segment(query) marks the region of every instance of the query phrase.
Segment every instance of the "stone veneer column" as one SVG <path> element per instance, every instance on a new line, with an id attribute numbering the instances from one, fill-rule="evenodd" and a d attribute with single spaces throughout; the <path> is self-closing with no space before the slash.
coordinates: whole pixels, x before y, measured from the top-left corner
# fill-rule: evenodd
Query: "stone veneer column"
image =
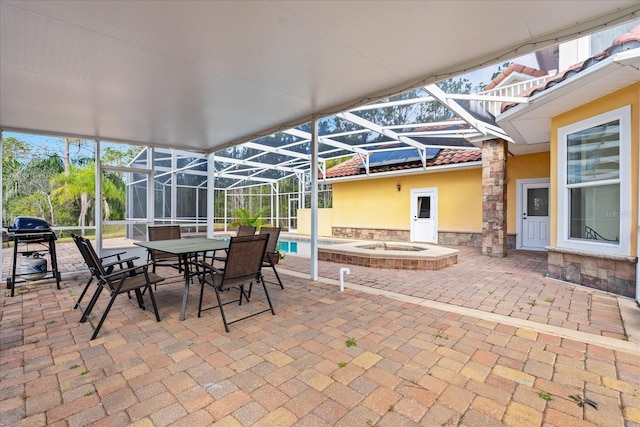
<path id="1" fill-rule="evenodd" d="M 482 142 L 482 169 L 483 221 L 482 254 L 501 258 L 507 256 L 507 224 L 506 220 L 507 194 L 506 160 L 507 150 L 507 143 L 503 140 L 497 139 Z"/>

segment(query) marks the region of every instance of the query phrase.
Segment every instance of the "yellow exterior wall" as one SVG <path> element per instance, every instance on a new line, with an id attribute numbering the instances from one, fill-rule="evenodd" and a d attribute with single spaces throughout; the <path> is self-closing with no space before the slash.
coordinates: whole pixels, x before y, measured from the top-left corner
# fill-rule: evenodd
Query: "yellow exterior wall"
<path id="1" fill-rule="evenodd" d="M 558 141 L 557 136 L 559 128 L 627 105 L 631 105 L 631 194 L 626 195 L 631 198 L 631 211 L 634 215 L 631 219 L 630 240 L 630 256 L 637 256 L 637 235 L 636 231 L 638 223 L 638 148 L 640 137 L 640 83 L 636 83 L 621 90 L 553 118 L 551 126 L 550 172 L 551 178 L 550 197 L 552 201 L 557 200 L 558 194 L 557 174 L 558 166 Z M 557 205 L 553 203 L 550 210 L 550 241 L 552 246 L 557 245 Z"/>
<path id="2" fill-rule="evenodd" d="M 346 182 L 333 183 L 333 226 L 346 227 L 409 230 L 411 214 L 410 210 L 411 198 L 411 189 L 438 188 L 438 229 L 446 231 L 482 232 L 482 194 L 481 167 L 477 168 L 443 172 L 418 174 L 398 177 L 379 178 Z M 401 191 L 396 190 L 398 182 L 401 186 Z"/>
<path id="3" fill-rule="evenodd" d="M 515 233 L 517 229 L 516 217 L 517 207 L 517 180 L 521 179 L 542 178 L 550 178 L 550 152 L 543 152 L 532 154 L 515 156 L 507 158 L 507 233 Z"/>
<path id="4" fill-rule="evenodd" d="M 328 237 L 332 236 L 333 213 L 331 208 L 318 208 L 318 235 Z M 311 235 L 311 210 L 307 208 L 308 209 L 297 209 L 297 215 L 298 225 L 297 234 L 306 235 Z"/>

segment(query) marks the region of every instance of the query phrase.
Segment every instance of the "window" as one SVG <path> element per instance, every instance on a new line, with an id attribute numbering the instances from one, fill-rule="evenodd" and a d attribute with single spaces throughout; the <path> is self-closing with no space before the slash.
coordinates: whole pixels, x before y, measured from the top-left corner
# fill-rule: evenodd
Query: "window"
<path id="1" fill-rule="evenodd" d="M 629 253 L 630 216 L 630 107 L 626 106 L 619 109 L 560 128 L 558 132 L 559 155 L 558 170 L 559 183 L 558 212 L 558 245 L 563 247 L 624 255 Z"/>

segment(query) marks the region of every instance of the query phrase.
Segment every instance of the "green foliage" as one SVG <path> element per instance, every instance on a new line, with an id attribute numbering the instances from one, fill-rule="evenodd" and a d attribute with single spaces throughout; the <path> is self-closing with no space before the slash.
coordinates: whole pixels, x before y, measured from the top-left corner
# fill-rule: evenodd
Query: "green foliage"
<path id="1" fill-rule="evenodd" d="M 233 211 L 233 215 L 237 217 L 238 219 L 232 223 L 232 226 L 254 226 L 259 230 L 261 226 L 267 222 L 266 219 L 260 217 L 267 211 L 267 207 L 263 207 L 263 208 L 253 213 L 248 210 L 244 208 L 239 208 Z"/>
<path id="2" fill-rule="evenodd" d="M 357 346 L 356 340 L 353 336 L 352 338 L 348 339 L 345 343 L 347 347 L 352 347 Z"/>
<path id="3" fill-rule="evenodd" d="M 551 401 L 552 399 L 551 395 L 548 392 L 542 391 L 539 394 L 540 398 L 541 398 L 546 401 Z"/>

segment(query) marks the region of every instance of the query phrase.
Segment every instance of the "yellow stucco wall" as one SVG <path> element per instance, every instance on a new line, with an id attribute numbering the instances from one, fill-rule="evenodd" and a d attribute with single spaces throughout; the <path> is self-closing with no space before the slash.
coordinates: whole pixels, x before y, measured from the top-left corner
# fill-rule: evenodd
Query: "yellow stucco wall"
<path id="1" fill-rule="evenodd" d="M 411 189 L 430 188 L 438 188 L 438 230 L 482 232 L 482 196 L 481 167 L 471 169 L 433 173 L 428 173 L 397 177 L 380 178 L 347 182 L 333 183 L 333 225 L 337 227 L 350 227 L 410 230 L 410 220 Z M 402 190 L 396 190 L 399 182 Z"/>
<path id="2" fill-rule="evenodd" d="M 522 155 L 507 158 L 507 229 L 508 233 L 515 233 L 517 229 L 516 219 L 517 205 L 517 180 L 521 179 L 546 178 L 550 178 L 550 153 L 547 152 Z"/>
<path id="3" fill-rule="evenodd" d="M 332 236 L 333 210 L 329 208 L 318 208 L 318 235 L 321 236 L 328 237 Z M 311 210 L 307 208 L 305 209 L 297 209 L 297 217 L 298 223 L 297 234 L 306 235 L 311 235 Z"/>
<path id="4" fill-rule="evenodd" d="M 630 256 L 637 256 L 637 235 L 636 231 L 638 223 L 638 148 L 640 137 L 640 83 L 637 83 L 580 107 L 557 116 L 552 119 L 551 132 L 550 166 L 551 182 L 550 192 L 551 200 L 557 200 L 558 194 L 557 176 L 558 160 L 557 152 L 558 146 L 558 128 L 631 104 L 631 194 L 625 195 L 631 199 L 631 211 L 633 215 L 630 226 Z M 550 210 L 551 219 L 550 232 L 550 242 L 554 247 L 557 243 L 557 206 L 553 203 Z"/>

